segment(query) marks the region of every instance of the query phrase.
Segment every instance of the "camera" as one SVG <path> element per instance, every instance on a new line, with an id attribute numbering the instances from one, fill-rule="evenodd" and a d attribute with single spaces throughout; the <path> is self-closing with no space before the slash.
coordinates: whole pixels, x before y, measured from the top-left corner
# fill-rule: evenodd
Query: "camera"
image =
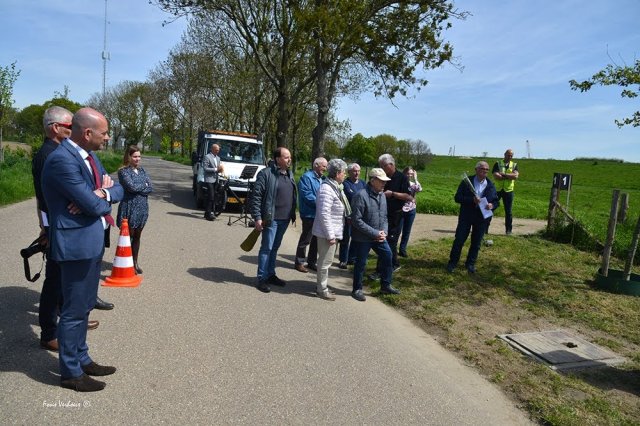
<path id="1" fill-rule="evenodd" d="M 40 236 L 35 240 L 26 248 L 20 250 L 20 255 L 25 259 L 29 258 L 35 254 L 44 252 L 46 249 L 46 236 Z"/>

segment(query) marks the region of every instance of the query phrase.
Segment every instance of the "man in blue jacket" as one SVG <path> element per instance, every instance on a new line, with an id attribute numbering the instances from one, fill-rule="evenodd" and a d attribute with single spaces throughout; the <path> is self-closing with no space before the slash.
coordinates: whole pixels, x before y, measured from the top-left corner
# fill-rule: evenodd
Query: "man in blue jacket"
<path id="1" fill-rule="evenodd" d="M 313 161 L 312 169 L 304 173 L 301 177 L 298 183 L 298 191 L 300 215 L 302 223 L 302 231 L 298 243 L 295 261 L 295 269 L 306 274 L 309 269 L 316 270 L 317 250 L 317 242 L 315 236 L 311 233 L 316 212 L 316 203 L 317 193 L 324 177 L 323 175 L 327 168 L 327 159 L 319 157 Z M 309 251 L 307 256 L 306 249 L 309 245 Z M 303 264 L 307 261 L 307 267 Z"/>
<path id="2" fill-rule="evenodd" d="M 454 197 L 455 201 L 460 204 L 460 211 L 453 245 L 451 249 L 449 261 L 446 268 L 449 273 L 453 272 L 460 258 L 463 246 L 471 231 L 471 243 L 465 264 L 467 271 L 472 274 L 476 272 L 475 265 L 486 228 L 487 218 L 485 218 L 488 212 L 497 207 L 499 202 L 495 186 L 487 177 L 489 170 L 488 162 L 480 161 L 475 166 L 476 175 L 462 180 Z M 486 210 L 484 215 L 481 209 Z"/>
<path id="3" fill-rule="evenodd" d="M 353 196 L 351 206 L 352 243 L 356 257 L 354 268 L 352 297 L 359 301 L 366 301 L 362 288 L 362 283 L 368 255 L 372 248 L 377 255 L 379 262 L 381 289 L 381 294 L 399 294 L 398 290 L 391 286 L 393 272 L 392 257 L 392 251 L 387 240 L 388 232 L 387 202 L 384 192 L 385 185 L 390 179 L 382 168 L 372 168 L 369 173 L 369 181 L 366 187 Z"/>
<path id="4" fill-rule="evenodd" d="M 258 290 L 268 294 L 271 290 L 269 284 L 280 286 L 285 286 L 286 282 L 275 275 L 275 264 L 277 253 L 290 221 L 295 223 L 296 199 L 296 187 L 292 172 L 289 169 L 291 162 L 291 155 L 288 149 L 279 146 L 274 152 L 274 160 L 269 167 L 262 169 L 257 175 L 249 205 L 250 212 L 255 222 L 255 229 L 262 233 L 261 245 L 258 256 L 257 285 Z"/>
<path id="5" fill-rule="evenodd" d="M 71 135 L 61 143 L 59 147 L 48 156 L 42 172 L 42 189 L 49 212 L 49 242 L 50 258 L 57 262 L 60 267 L 63 302 L 58 325 L 58 337 L 61 386 L 82 392 L 99 391 L 107 384 L 89 377 L 110 375 L 116 371 L 115 367 L 103 366 L 94 362 L 89 355 L 86 339 L 89 312 L 95 306 L 105 242 L 105 232 L 113 222 L 111 215 L 111 203 L 121 201 L 124 192 L 121 186 L 112 180 L 93 151 L 100 150 L 110 139 L 107 119 L 99 112 L 90 108 L 82 108 L 73 116 Z"/>

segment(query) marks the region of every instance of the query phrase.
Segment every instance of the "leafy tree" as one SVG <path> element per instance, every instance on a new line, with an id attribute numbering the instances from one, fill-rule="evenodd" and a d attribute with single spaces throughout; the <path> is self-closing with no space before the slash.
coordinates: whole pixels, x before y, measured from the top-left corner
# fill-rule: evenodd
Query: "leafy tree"
<path id="1" fill-rule="evenodd" d="M 2 146 L 3 138 L 3 128 L 7 123 L 10 116 L 9 113 L 13 104 L 13 88 L 16 81 L 20 74 L 20 70 L 16 70 L 16 62 L 13 62 L 11 65 L 0 67 L 0 163 L 4 161 L 4 150 Z"/>
<path id="2" fill-rule="evenodd" d="M 622 87 L 621 97 L 633 99 L 637 97 L 640 93 L 640 60 L 636 60 L 634 66 L 622 66 L 610 64 L 587 80 L 580 82 L 573 80 L 569 82 L 572 90 L 578 90 L 581 92 L 589 91 L 594 85 L 607 86 L 618 86 Z M 627 117 L 621 120 L 615 120 L 615 123 L 620 127 L 631 124 L 634 128 L 640 126 L 640 111 L 635 111 L 631 117 Z M 634 89 L 628 88 L 635 85 Z"/>
<path id="3" fill-rule="evenodd" d="M 419 67 L 430 69 L 439 67 L 445 62 L 452 61 L 452 46 L 442 40 L 442 32 L 450 27 L 450 18 L 465 19 L 468 13 L 456 10 L 452 2 L 427 0 L 399 1 L 377 0 L 355 0 L 331 1 L 315 0 L 307 2 L 308 8 L 299 16 L 301 30 L 312 34 L 313 57 L 313 68 L 315 75 L 317 110 L 317 124 L 313 132 L 313 154 L 323 152 L 323 141 L 327 125 L 327 117 L 338 91 L 338 83 L 343 82 L 343 90 L 358 91 L 365 87 L 364 74 L 368 75 L 376 94 L 392 98 L 398 93 L 406 95 L 408 87 L 416 85 L 420 87 L 427 84 L 427 79 L 415 75 Z"/>
<path id="4" fill-rule="evenodd" d="M 367 138 L 360 133 L 356 133 L 351 140 L 347 142 L 343 149 L 342 153 L 345 160 L 351 162 L 357 162 L 362 166 L 377 166 L 378 152 L 376 146 L 370 138 Z"/>
<path id="5" fill-rule="evenodd" d="M 151 0 L 162 9 L 178 16 L 190 14 L 204 18 L 212 24 L 226 29 L 234 38 L 237 46 L 247 57 L 252 59 L 269 83 L 275 94 L 275 99 L 272 107 L 275 111 L 275 134 L 277 146 L 289 146 L 291 119 L 296 115 L 295 110 L 301 96 L 313 81 L 313 76 L 308 73 L 309 56 L 308 47 L 309 35 L 306 31 L 300 31 L 298 17 L 302 12 L 302 7 L 305 2 L 286 2 L 267 0 Z"/>

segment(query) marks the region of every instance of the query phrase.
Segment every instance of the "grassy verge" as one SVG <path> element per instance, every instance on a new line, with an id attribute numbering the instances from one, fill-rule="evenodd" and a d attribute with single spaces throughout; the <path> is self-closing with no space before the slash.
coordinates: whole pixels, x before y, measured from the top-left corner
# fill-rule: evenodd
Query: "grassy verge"
<path id="1" fill-rule="evenodd" d="M 449 275 L 445 268 L 452 239 L 416 243 L 410 249 L 410 258 L 394 276 L 394 282 L 402 291 L 402 295 L 381 297 L 385 302 L 400 309 L 462 358 L 503 389 L 538 421 L 544 424 L 567 425 L 598 424 L 640 424 L 640 326 L 640 297 L 611 294 L 595 290 L 591 284 L 599 264 L 597 256 L 536 237 L 496 237 L 495 246 L 481 249 L 478 274 L 470 275 L 462 268 Z M 568 373 L 557 373 L 512 349 L 496 336 L 502 334 L 555 329 L 570 330 L 627 358 L 629 362 L 622 366 Z"/>
<path id="2" fill-rule="evenodd" d="M 35 196 L 35 191 L 33 185 L 33 179 L 31 171 L 31 158 L 25 155 L 18 155 L 5 151 L 5 162 L 0 164 L 0 206 L 11 204 L 28 199 Z M 122 153 L 117 153 L 100 151 L 98 155 L 103 165 L 108 172 L 112 173 L 118 169 L 122 162 Z"/>

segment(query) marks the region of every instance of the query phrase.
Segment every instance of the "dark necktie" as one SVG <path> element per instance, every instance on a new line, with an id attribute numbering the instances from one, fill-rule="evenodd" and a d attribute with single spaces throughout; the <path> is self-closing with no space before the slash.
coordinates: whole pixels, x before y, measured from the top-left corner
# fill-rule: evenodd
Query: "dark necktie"
<path id="1" fill-rule="evenodd" d="M 93 158 L 90 154 L 86 157 L 91 167 L 94 178 L 95 189 L 100 189 L 102 186 L 101 181 L 101 177 L 99 173 L 97 165 Z M 104 216 L 106 221 L 110 226 L 114 226 L 115 224 L 113 217 L 109 213 Z"/>

